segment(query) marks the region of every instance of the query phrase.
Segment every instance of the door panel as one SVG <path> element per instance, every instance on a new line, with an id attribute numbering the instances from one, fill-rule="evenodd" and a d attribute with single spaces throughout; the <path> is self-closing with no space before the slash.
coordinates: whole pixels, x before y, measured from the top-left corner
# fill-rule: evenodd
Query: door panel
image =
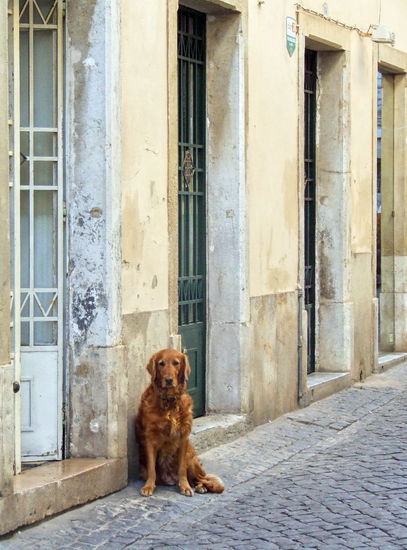
<path id="1" fill-rule="evenodd" d="M 58 361 L 58 351 L 27 352 L 21 351 L 21 367 L 22 371 L 21 384 L 21 394 L 22 406 L 21 410 L 22 454 L 26 461 L 49 458 L 57 458 L 59 454 L 58 449 L 58 435 L 59 430 L 57 410 L 58 406 L 58 372 L 55 366 Z"/>
<path id="2" fill-rule="evenodd" d="M 179 281 L 178 285 L 179 303 L 179 332 L 182 337 L 182 346 L 188 355 L 192 370 L 188 385 L 188 390 L 194 400 L 194 416 L 205 414 L 205 404 L 206 284 L 206 183 L 205 160 L 205 32 L 206 20 L 203 14 L 182 8 L 179 12 L 178 19 L 179 136 L 179 185 L 178 190 L 179 220 Z"/>
<path id="3" fill-rule="evenodd" d="M 16 437 L 16 471 L 18 467 L 18 444 L 24 461 L 62 458 L 62 395 L 63 361 L 63 65 L 63 8 L 61 0 L 14 0 L 13 68 L 14 72 L 14 86 L 12 99 L 14 126 L 13 142 L 14 148 L 14 161 L 11 177 L 13 181 L 12 203 L 13 279 L 13 330 L 12 339 L 14 350 L 15 376 L 21 383 L 21 405 L 16 401 L 16 430 L 20 429 L 18 417 L 21 412 L 21 446 Z"/>

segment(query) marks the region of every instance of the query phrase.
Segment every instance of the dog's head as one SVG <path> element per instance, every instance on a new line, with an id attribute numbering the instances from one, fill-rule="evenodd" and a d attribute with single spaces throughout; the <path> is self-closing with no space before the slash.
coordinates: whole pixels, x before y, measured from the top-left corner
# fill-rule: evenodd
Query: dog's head
<path id="1" fill-rule="evenodd" d="M 187 356 L 184 354 L 172 349 L 163 349 L 154 354 L 150 359 L 147 365 L 147 369 L 151 376 L 152 383 L 162 390 L 176 387 L 184 385 L 191 371 Z"/>

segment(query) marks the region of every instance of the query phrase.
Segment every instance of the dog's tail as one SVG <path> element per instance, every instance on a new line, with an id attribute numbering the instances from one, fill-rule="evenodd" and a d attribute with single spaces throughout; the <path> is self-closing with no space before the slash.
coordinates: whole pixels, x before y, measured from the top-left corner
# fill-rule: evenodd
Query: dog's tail
<path id="1" fill-rule="evenodd" d="M 214 493 L 222 493 L 224 490 L 224 485 L 222 481 L 219 477 L 209 474 L 205 474 L 207 475 L 203 478 L 201 480 L 202 485 L 207 489 L 207 491 Z"/>
<path id="2" fill-rule="evenodd" d="M 195 490 L 199 493 L 204 493 L 208 492 L 217 493 L 222 493 L 224 490 L 224 485 L 221 479 L 215 475 L 207 474 L 202 466 L 202 465 L 196 455 L 192 459 L 190 465 L 188 469 L 188 477 L 191 484 L 195 486 Z"/>
<path id="3" fill-rule="evenodd" d="M 217 493 L 222 493 L 224 490 L 224 485 L 221 479 L 217 476 L 206 473 L 191 444 L 190 443 L 189 452 L 188 479 L 198 493 L 204 493 L 208 492 Z"/>

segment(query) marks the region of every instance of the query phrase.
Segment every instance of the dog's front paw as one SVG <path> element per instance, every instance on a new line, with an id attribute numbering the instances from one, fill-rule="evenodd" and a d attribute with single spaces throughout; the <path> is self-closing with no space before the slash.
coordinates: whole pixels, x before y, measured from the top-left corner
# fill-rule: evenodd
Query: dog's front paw
<path id="1" fill-rule="evenodd" d="M 207 489 L 202 483 L 198 483 L 195 487 L 195 491 L 201 494 L 203 494 L 207 493 Z"/>
<path id="2" fill-rule="evenodd" d="M 153 485 L 145 484 L 143 488 L 141 490 L 141 495 L 146 496 L 151 496 L 153 493 L 155 489 L 155 486 Z"/>
<path id="3" fill-rule="evenodd" d="M 191 487 L 188 483 L 184 483 L 179 485 L 180 490 L 181 494 L 185 495 L 190 497 L 193 496 L 193 491 Z"/>

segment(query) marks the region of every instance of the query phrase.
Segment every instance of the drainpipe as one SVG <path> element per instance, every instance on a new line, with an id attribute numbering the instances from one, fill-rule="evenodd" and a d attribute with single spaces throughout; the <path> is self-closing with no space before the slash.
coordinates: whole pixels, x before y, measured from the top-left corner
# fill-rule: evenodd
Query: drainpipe
<path id="1" fill-rule="evenodd" d="M 303 395 L 302 390 L 302 366 L 303 368 L 302 361 L 303 346 L 302 335 L 302 319 L 303 301 L 304 293 L 303 289 L 299 288 L 298 291 L 298 328 L 297 337 L 298 359 L 297 363 L 298 367 L 298 399 L 301 399 Z"/>

